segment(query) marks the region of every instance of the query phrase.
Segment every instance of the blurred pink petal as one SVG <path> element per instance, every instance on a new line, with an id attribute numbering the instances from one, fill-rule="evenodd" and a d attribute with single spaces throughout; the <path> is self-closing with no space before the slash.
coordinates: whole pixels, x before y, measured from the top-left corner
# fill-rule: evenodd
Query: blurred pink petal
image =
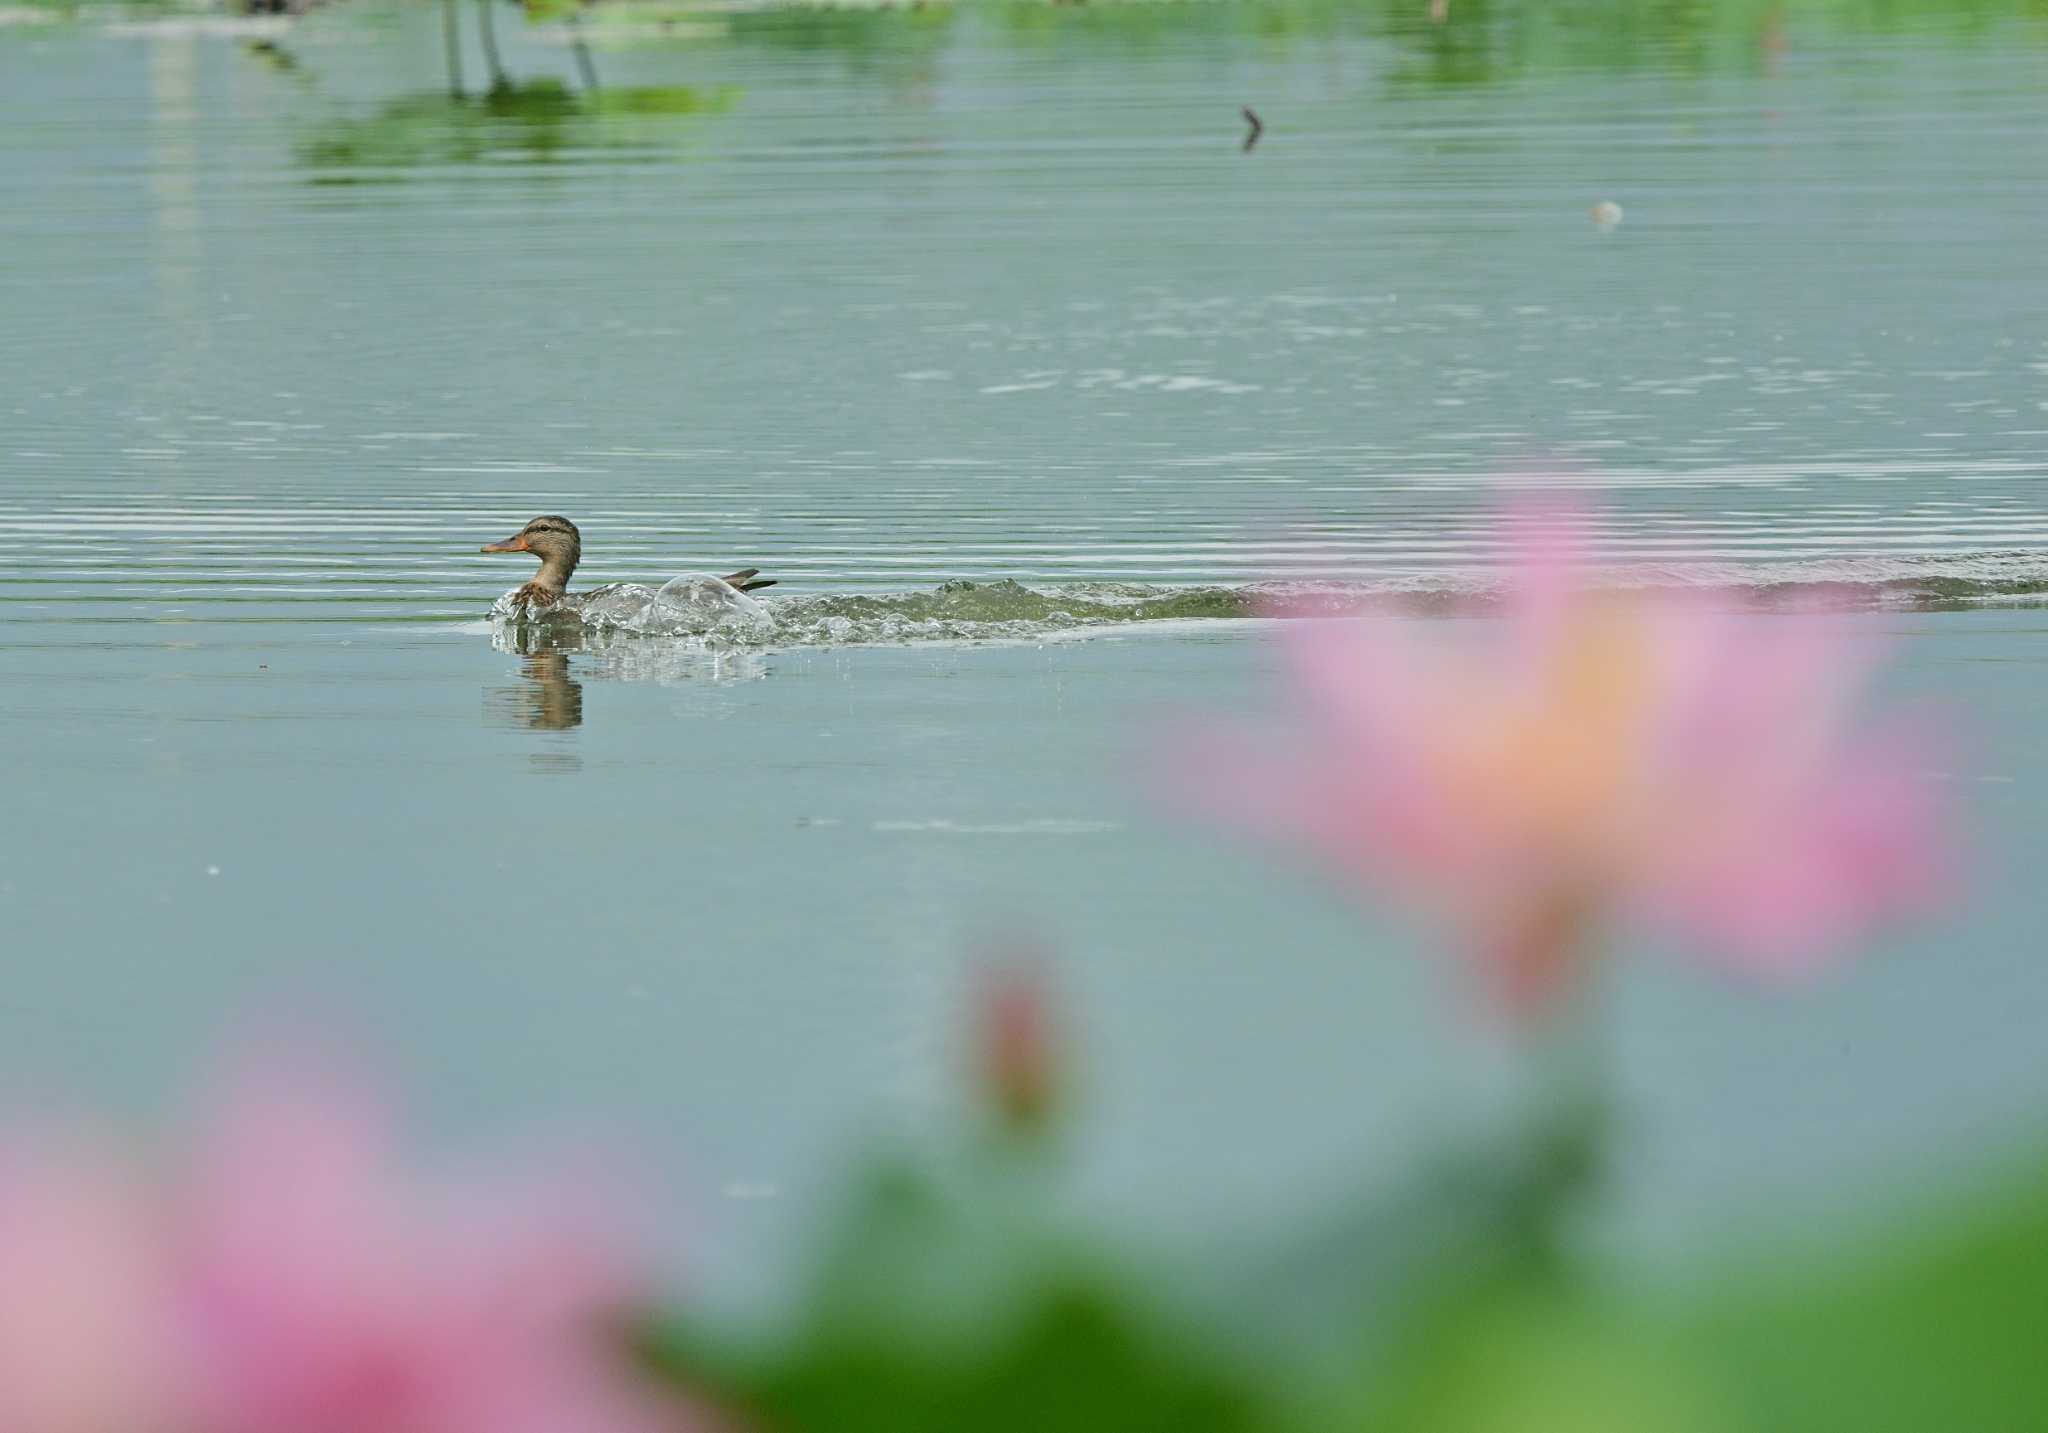
<path id="1" fill-rule="evenodd" d="M 1554 510 L 1525 509 L 1505 524 L 1511 556 L 1500 623 L 1407 622 L 1377 612 L 1354 620 L 1286 622 L 1281 638 L 1297 721 L 1280 729 L 1204 728 L 1181 742 L 1173 779 L 1182 802 L 1265 837 L 1305 845 L 1347 880 L 1429 907 L 1458 925 L 1488 985 L 1512 1012 L 1529 1015 L 1566 989 L 1586 947 L 1615 915 L 1634 912 L 1686 930 L 1726 967 L 1762 977 L 1797 977 L 1817 968 L 1886 921 L 1930 907 L 1941 893 L 1940 803 L 1925 774 L 1935 743 L 1902 727 L 1854 730 L 1854 703 L 1876 660 L 1871 646 L 1828 617 L 1740 614 L 1685 594 L 1603 592 L 1588 587 L 1577 553 L 1584 524 Z"/>
<path id="2" fill-rule="evenodd" d="M 182 1192 L 181 1286 L 204 1426 L 212 1433 L 620 1433 L 702 1426 L 640 1385 L 619 1347 L 618 1328 L 644 1298 L 623 1241 L 592 1191 L 572 1186 L 501 1182 L 469 1188 L 412 1179 L 396 1162 L 393 1134 L 376 1105 L 342 1083 L 277 1068 L 246 1082 L 222 1109 Z"/>
<path id="3" fill-rule="evenodd" d="M 0 1429 L 7 1433 L 181 1433 L 175 1420 L 164 1316 L 166 1283 L 152 1211 L 130 1173 L 106 1153 L 87 1145 L 23 1141 L 0 1150 Z"/>

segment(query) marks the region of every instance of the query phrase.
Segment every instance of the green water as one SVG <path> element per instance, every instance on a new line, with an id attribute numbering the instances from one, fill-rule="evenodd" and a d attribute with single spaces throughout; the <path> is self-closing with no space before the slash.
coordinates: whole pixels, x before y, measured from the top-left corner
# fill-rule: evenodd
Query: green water
<path id="1" fill-rule="evenodd" d="M 788 1255 L 783 1240 L 856 1130 L 915 1130 L 959 1104 L 958 1006 L 975 942 L 1023 925 L 1060 946 L 1086 1061 L 1078 1195 L 1110 1217 L 1183 1241 L 1254 1209 L 1283 1215 L 1496 1104 L 1505 1076 L 1412 929 L 1368 920 L 1278 859 L 1160 823 L 1127 778 L 1154 712 L 1262 701 L 1263 660 L 1246 590 L 1463 592 L 1478 579 L 1494 481 L 1535 471 L 1604 503 L 1603 546 L 1623 579 L 1849 591 L 1901 640 L 1896 688 L 1965 707 L 1976 749 L 1952 780 L 1978 815 L 1973 904 L 1821 990 L 1774 1002 L 1647 960 L 1618 980 L 1620 1072 L 1641 1118 L 1608 1232 L 1649 1258 L 1697 1254 L 1730 1224 L 1853 1206 L 2029 1129 L 2048 1086 L 2038 883 L 2048 539 L 2043 26 L 2016 8 L 1876 19 L 1853 7 L 1626 27 L 1465 5 L 1444 33 L 1392 9 L 1222 6 L 701 18 L 664 37 L 596 28 L 594 95 L 558 34 L 499 20 L 512 93 L 450 101 L 436 11 L 339 7 L 294 24 L 6 14 L 0 33 L 0 768 L 9 796 L 0 863 L 0 1077 L 145 1105 L 255 1000 L 334 1002 L 391 1049 L 445 1129 L 610 1109 L 694 1202 L 708 1278 L 743 1289 Z M 778 578 L 761 631 L 523 633 L 486 618 L 531 563 L 475 552 L 543 511 L 583 526 L 582 587 L 758 564 Z M 1242 153 L 1244 103 L 1267 129 Z"/>

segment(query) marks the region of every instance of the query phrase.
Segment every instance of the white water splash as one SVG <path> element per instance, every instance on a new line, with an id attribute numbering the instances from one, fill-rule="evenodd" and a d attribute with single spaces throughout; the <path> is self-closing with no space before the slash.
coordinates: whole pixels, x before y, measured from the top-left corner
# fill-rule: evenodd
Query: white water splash
<path id="1" fill-rule="evenodd" d="M 764 605 L 718 577 L 706 574 L 685 574 L 659 587 L 630 583 L 611 584 L 581 595 L 569 595 L 544 608 L 533 608 L 518 600 L 516 591 L 501 596 L 491 609 L 492 618 L 508 622 L 539 622 L 550 626 L 577 625 L 587 632 L 614 632 L 648 636 L 701 637 L 721 633 L 740 640 L 761 639 L 771 635 L 776 624 Z"/>

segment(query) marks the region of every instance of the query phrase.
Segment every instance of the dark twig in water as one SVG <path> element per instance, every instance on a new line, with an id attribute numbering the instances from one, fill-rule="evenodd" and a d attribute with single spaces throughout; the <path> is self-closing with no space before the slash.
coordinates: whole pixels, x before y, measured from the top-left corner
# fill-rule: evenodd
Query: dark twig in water
<path id="1" fill-rule="evenodd" d="M 244 47 L 248 53 L 270 65 L 281 72 L 291 73 L 300 69 L 297 60 L 280 45 L 269 39 L 260 38 L 244 41 Z"/>
<path id="2" fill-rule="evenodd" d="M 581 14 L 571 14 L 569 21 L 572 50 L 586 91 L 595 93 L 599 88 L 599 82 L 592 57 L 586 43 Z"/>
<path id="3" fill-rule="evenodd" d="M 1249 153 L 1259 141 L 1264 127 L 1259 117 L 1253 109 L 1245 105 L 1241 111 L 1250 128 L 1242 144 L 1241 152 Z"/>
<path id="4" fill-rule="evenodd" d="M 463 98 L 464 90 L 461 61 L 457 4 L 457 0 L 442 0 L 444 28 L 444 44 L 451 96 L 458 99 Z"/>
<path id="5" fill-rule="evenodd" d="M 495 91 L 501 91 L 511 88 L 502 66 L 496 42 L 492 7 L 496 0 L 479 0 L 479 32 L 491 79 L 491 88 Z"/>

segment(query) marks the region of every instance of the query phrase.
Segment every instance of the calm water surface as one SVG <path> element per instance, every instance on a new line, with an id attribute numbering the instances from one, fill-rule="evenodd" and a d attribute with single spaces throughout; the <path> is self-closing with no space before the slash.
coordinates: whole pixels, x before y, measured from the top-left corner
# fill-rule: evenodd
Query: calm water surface
<path id="1" fill-rule="evenodd" d="M 1287 1212 L 1497 1095 L 1498 1077 L 1409 930 L 1373 925 L 1268 857 L 1160 827 L 1121 779 L 1150 710 L 1260 700 L 1262 653 L 1230 594 L 1268 578 L 1427 588 L 1470 578 L 1495 480 L 1533 471 L 1600 497 L 1610 555 L 1634 574 L 1728 584 L 1860 583 L 1903 652 L 1898 689 L 1962 699 L 1982 748 L 1963 784 L 1983 815 L 1976 907 L 1822 992 L 1769 1004 L 1663 966 L 1627 974 L 1622 1070 L 1646 1118 L 1611 1225 L 1627 1248 L 1684 1256 L 1729 1221 L 1865 1198 L 2011 1133 L 2048 1093 L 2039 859 L 2048 540 L 2045 34 L 2017 20 L 1964 34 L 1795 29 L 1707 57 L 1650 42 L 1621 66 L 1575 51 L 1468 50 L 1363 19 L 1293 38 L 1197 12 L 1180 25 L 1006 9 L 767 23 L 597 50 L 604 89 L 585 95 L 559 37 L 501 25 L 516 94 L 451 103 L 432 14 L 346 8 L 276 28 L 142 21 L 0 27 L 0 733 L 9 799 L 0 880 L 10 979 L 0 1006 L 0 1076 L 145 1104 L 255 992 L 331 991 L 383 1028 L 449 1128 L 603 1105 L 652 1130 L 701 1210 L 713 1278 L 746 1286 L 855 1128 L 916 1128 L 956 1102 L 962 951 L 1020 920 L 1062 943 L 1088 1054 L 1082 1192 L 1109 1213 L 1187 1238 L 1250 1206 Z M 781 639 L 718 646 L 650 636 L 525 655 L 484 614 L 528 566 L 475 553 L 540 511 L 570 514 L 586 532 L 580 586 L 754 563 L 780 577 Z M 1118 602 L 1197 586 L 1134 615 L 1176 618 L 1073 637 Z M 1240 103 L 1269 126 L 1243 155 Z M 939 597 L 949 579 L 1023 584 Z"/>

